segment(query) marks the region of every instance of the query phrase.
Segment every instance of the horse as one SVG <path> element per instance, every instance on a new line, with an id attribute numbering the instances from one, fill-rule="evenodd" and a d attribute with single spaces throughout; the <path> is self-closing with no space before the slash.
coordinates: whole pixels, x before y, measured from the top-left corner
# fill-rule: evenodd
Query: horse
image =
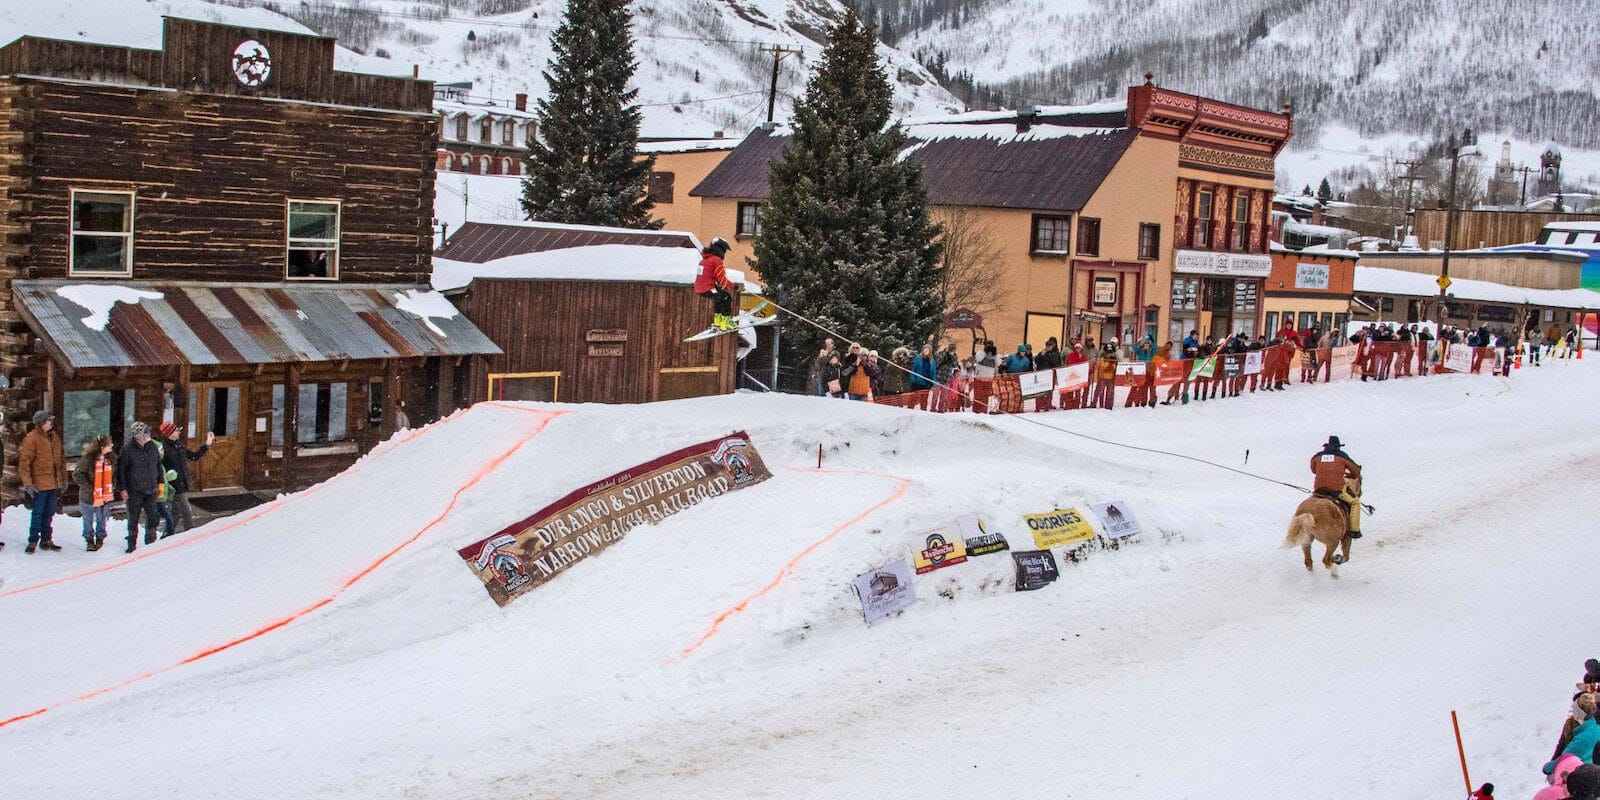
<path id="1" fill-rule="evenodd" d="M 1314 494 L 1299 504 L 1289 524 L 1284 547 L 1301 547 L 1304 555 L 1304 563 L 1308 572 L 1314 570 L 1311 548 L 1313 541 L 1321 542 L 1326 548 L 1321 562 L 1330 572 L 1332 577 L 1338 578 L 1337 565 L 1347 562 L 1350 557 L 1350 540 L 1347 535 L 1348 523 L 1345 510 L 1339 502 L 1324 495 Z M 1360 478 L 1346 476 L 1346 493 L 1359 498 L 1361 490 Z M 1335 554 L 1336 549 L 1342 550 L 1339 554 Z"/>

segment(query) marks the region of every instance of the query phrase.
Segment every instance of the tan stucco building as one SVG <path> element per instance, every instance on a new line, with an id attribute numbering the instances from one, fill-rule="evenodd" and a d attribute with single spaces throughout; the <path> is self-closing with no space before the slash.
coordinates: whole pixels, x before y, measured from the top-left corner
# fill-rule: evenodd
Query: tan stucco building
<path id="1" fill-rule="evenodd" d="M 1040 349 L 1046 338 L 1117 338 L 1125 345 L 1147 334 L 1159 343 L 1178 340 L 1191 329 L 1219 333 L 1261 329 L 1263 284 L 1271 269 L 1268 241 L 1274 158 L 1291 135 L 1291 118 L 1167 90 L 1148 83 L 1128 89 L 1127 100 L 1072 107 L 1038 107 L 1019 112 L 975 112 L 943 118 L 908 121 L 905 157 L 919 161 L 934 217 L 975 219 L 984 243 L 975 263 L 994 285 L 988 307 L 980 307 L 987 336 L 1006 351 L 1025 341 Z M 670 211 L 657 207 L 671 228 L 693 231 L 703 240 L 722 235 L 732 246 L 728 263 L 746 268 L 753 251 L 771 165 L 788 141 L 781 129 L 765 125 L 752 132 L 687 193 L 698 204 L 674 200 Z M 677 183 L 712 159 L 659 152 L 656 170 L 677 172 Z M 950 309 L 972 306 L 966 298 L 951 297 Z"/>

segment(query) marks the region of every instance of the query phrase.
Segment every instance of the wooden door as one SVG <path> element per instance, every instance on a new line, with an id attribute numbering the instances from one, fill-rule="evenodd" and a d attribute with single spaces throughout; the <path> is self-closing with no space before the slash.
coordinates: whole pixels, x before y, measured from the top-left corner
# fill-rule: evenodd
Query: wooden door
<path id="1" fill-rule="evenodd" d="M 195 491 L 242 487 L 246 438 L 241 428 L 243 386 L 239 384 L 201 384 L 192 384 L 190 394 L 190 420 L 187 432 L 189 449 L 196 450 L 203 444 L 207 433 L 213 433 L 215 438 L 207 455 L 190 464 L 191 489 Z"/>

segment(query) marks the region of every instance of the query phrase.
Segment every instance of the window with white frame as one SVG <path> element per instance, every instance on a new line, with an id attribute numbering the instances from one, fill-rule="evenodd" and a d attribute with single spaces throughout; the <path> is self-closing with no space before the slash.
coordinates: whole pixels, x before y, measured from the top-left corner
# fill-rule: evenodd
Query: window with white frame
<path id="1" fill-rule="evenodd" d="M 502 144 L 509 146 L 514 145 L 514 139 L 515 121 L 511 119 L 507 119 L 502 124 Z"/>
<path id="2" fill-rule="evenodd" d="M 290 199 L 287 205 L 287 262 L 286 277 L 290 279 L 338 279 L 338 270 L 340 227 L 340 202 L 328 200 L 306 201 Z"/>
<path id="3" fill-rule="evenodd" d="M 70 273 L 75 275 L 129 276 L 132 272 L 134 194 L 129 192 L 80 191 L 71 190 L 71 218 Z"/>
<path id="4" fill-rule="evenodd" d="M 737 206 L 736 236 L 741 237 L 750 237 L 759 236 L 761 229 L 761 222 L 760 218 L 761 204 L 752 202 L 740 202 Z"/>

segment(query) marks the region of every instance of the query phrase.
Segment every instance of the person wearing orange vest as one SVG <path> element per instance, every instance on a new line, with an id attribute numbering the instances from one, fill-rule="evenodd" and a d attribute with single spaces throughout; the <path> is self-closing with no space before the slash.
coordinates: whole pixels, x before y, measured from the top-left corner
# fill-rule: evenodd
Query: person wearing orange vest
<path id="1" fill-rule="evenodd" d="M 103 545 L 111 503 L 114 499 L 114 465 L 112 457 L 112 438 L 108 435 L 101 435 L 90 441 L 85 447 L 73 470 L 72 477 L 78 488 L 78 503 L 82 518 L 83 534 L 87 551 L 98 551 Z"/>
<path id="2" fill-rule="evenodd" d="M 694 283 L 694 291 L 699 295 L 713 300 L 714 312 L 713 327 L 725 331 L 734 329 L 736 325 L 732 315 L 732 305 L 731 284 L 726 275 L 724 259 L 729 249 L 728 242 L 718 237 L 713 239 L 703 251 L 703 257 L 700 263 L 701 270 Z"/>

